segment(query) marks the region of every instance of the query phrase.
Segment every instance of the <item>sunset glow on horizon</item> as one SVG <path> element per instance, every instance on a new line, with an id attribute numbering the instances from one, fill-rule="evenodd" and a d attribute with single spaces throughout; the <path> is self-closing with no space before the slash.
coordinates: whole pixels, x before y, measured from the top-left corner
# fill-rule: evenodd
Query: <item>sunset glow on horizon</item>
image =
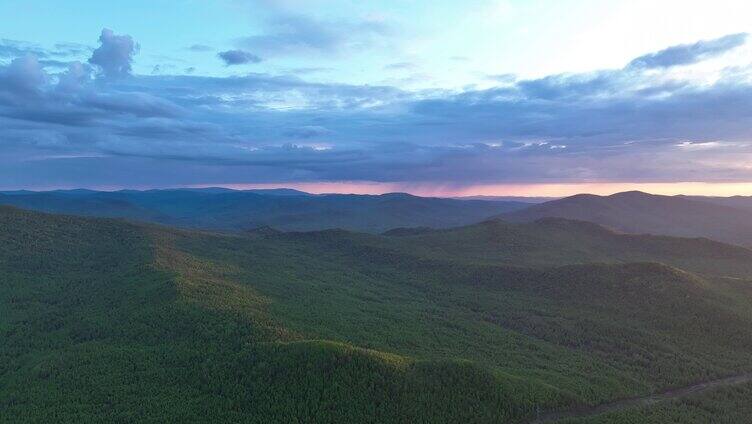
<path id="1" fill-rule="evenodd" d="M 290 188 L 314 194 L 328 194 L 332 193 L 376 195 L 397 192 L 409 193 L 417 196 L 438 197 L 495 196 L 530 197 L 564 197 L 584 193 L 600 195 L 609 195 L 626 191 L 641 191 L 653 194 L 664 195 L 732 196 L 752 196 L 752 183 L 715 183 L 693 182 L 665 183 L 617 183 L 533 184 L 514 184 L 479 185 L 467 187 L 435 186 L 416 184 L 365 182 L 302 182 L 296 183 L 230 184 L 203 184 L 189 186 L 195 188 L 220 187 L 238 190 Z"/>

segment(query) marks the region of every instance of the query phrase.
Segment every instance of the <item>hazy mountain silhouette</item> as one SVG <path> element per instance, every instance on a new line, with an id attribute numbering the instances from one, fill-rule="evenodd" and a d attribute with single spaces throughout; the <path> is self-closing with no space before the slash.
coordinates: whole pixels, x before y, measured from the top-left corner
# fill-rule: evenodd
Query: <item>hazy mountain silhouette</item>
<path id="1" fill-rule="evenodd" d="M 630 191 L 607 196 L 582 194 L 531 206 L 527 208 L 501 215 L 503 219 L 515 222 L 533 221 L 547 217 L 558 217 L 593 222 L 624 232 L 657 234 L 688 237 L 706 237 L 735 244 L 752 245 L 752 212 L 722 202 L 695 199 L 678 196 L 668 196 L 654 195 L 636 191 Z"/>
<path id="2" fill-rule="evenodd" d="M 354 195 L 340 194 L 314 195 L 290 189 L 279 189 L 239 191 L 222 188 L 186 189 L 102 192 L 86 190 L 76 190 L 41 192 L 17 192 L 0 195 L 0 203 L 39 211 L 89 216 L 116 217 L 182 227 L 237 231 L 267 226 L 282 230 L 315 230 L 333 228 L 372 232 L 381 232 L 397 227 L 421 227 L 444 228 L 470 224 L 498 214 L 525 207 L 527 203 L 507 201 L 457 200 L 451 199 L 419 197 L 403 193 L 393 193 L 381 195 Z"/>

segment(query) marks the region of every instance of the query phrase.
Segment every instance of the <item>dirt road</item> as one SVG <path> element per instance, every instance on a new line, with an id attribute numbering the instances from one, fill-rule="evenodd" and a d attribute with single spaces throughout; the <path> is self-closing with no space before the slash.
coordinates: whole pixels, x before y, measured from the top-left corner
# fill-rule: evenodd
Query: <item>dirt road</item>
<path id="1" fill-rule="evenodd" d="M 647 396 L 624 399 L 592 407 L 571 410 L 546 413 L 541 414 L 540 417 L 532 421 L 531 424 L 537 424 L 550 423 L 565 419 L 593 417 L 604 413 L 617 411 L 622 409 L 634 407 L 647 406 L 662 402 L 669 400 L 676 399 L 722 387 L 731 386 L 745 383 L 752 382 L 752 373 L 748 373 L 721 379 L 706 381 L 685 387 L 672 389 L 667 391 Z"/>

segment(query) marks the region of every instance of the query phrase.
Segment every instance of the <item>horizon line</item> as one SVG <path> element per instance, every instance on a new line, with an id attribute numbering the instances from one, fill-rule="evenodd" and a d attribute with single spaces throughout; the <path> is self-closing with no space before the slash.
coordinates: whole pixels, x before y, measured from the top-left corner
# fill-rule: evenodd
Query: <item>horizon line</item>
<path id="1" fill-rule="evenodd" d="M 339 194 L 378 195 L 392 193 L 405 193 L 422 197 L 439 197 L 443 198 L 484 196 L 489 197 L 544 197 L 559 198 L 579 194 L 610 195 L 627 191 L 638 191 L 659 195 L 687 195 L 729 197 L 734 196 L 752 196 L 752 182 L 698 182 L 642 183 L 608 182 L 582 183 L 539 183 L 517 184 L 492 184 L 465 186 L 446 184 L 402 183 L 390 183 L 367 181 L 332 181 L 328 182 L 246 183 L 216 183 L 163 186 L 138 186 L 92 185 L 84 186 L 66 185 L 39 187 L 18 187 L 12 188 L 2 187 L 2 191 L 25 191 L 83 190 L 106 191 L 135 190 L 143 191 L 151 190 L 221 188 L 236 190 L 275 189 L 290 189 L 302 191 L 311 194 Z"/>

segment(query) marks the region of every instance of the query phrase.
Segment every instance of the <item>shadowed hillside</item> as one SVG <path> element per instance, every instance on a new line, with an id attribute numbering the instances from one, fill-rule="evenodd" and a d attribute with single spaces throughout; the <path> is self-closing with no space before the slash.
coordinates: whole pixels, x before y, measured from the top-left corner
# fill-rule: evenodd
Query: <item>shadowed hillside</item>
<path id="1" fill-rule="evenodd" d="M 537 412 L 591 405 L 751 370 L 752 333 L 744 330 L 752 325 L 752 292 L 745 280 L 720 278 L 728 264 L 748 261 L 747 250 L 708 241 L 618 235 L 591 224 L 553 221 L 515 226 L 493 222 L 457 229 L 382 236 L 336 231 L 305 233 L 256 232 L 233 236 L 179 230 L 107 220 L 41 214 L 0 207 L 0 309 L 0 331 L 5 342 L 0 347 L 0 406 L 10 421 L 100 421 L 353 422 L 528 422 Z M 517 237 L 528 253 L 557 238 L 573 240 L 560 257 L 511 265 L 508 259 L 476 256 L 494 243 L 498 255 Z M 703 263 L 703 277 L 672 266 L 648 262 L 593 264 L 604 251 L 621 249 L 632 242 L 631 255 Z M 451 259 L 452 248 L 466 246 L 466 255 Z M 599 244 L 583 245 L 580 240 L 597 240 Z"/>
<path id="2" fill-rule="evenodd" d="M 750 211 L 730 206 L 734 202 L 723 202 L 727 204 L 676 196 L 660 196 L 634 191 L 615 194 L 610 196 L 599 196 L 586 194 L 578 195 L 531 206 L 525 209 L 504 214 L 502 219 L 518 222 L 527 222 L 546 217 L 556 217 L 593 222 L 618 230 L 630 233 L 642 233 L 689 237 L 706 237 L 725 242 L 752 246 L 752 215 Z"/>
<path id="3" fill-rule="evenodd" d="M 752 250 L 703 238 L 687 238 L 619 233 L 596 224 L 559 218 L 545 218 L 531 223 L 509 223 L 498 219 L 458 228 L 439 230 L 420 228 L 396 228 L 379 236 L 341 231 L 331 231 L 300 233 L 278 233 L 276 237 L 299 242 L 324 243 L 341 250 L 343 255 L 361 255 L 389 254 L 383 262 L 399 259 L 393 255 L 406 255 L 426 259 L 438 259 L 450 262 L 472 264 L 535 267 L 593 263 L 661 262 L 702 274 L 741 277 L 752 276 Z"/>
<path id="4" fill-rule="evenodd" d="M 700 273 L 729 276 L 752 276 L 752 251 L 746 248 L 725 244 L 704 238 L 684 238 L 618 233 L 593 223 L 555 218 L 544 218 L 532 223 L 510 224 L 498 220 L 427 235 L 424 240 L 418 240 L 418 244 L 434 250 L 443 246 L 445 255 L 472 260 L 522 265 L 552 265 L 576 263 L 603 262 L 659 261 Z"/>
<path id="5" fill-rule="evenodd" d="M 725 197 L 703 196 L 681 196 L 691 200 L 707 202 L 745 210 L 752 212 L 752 196 L 735 196 Z"/>

